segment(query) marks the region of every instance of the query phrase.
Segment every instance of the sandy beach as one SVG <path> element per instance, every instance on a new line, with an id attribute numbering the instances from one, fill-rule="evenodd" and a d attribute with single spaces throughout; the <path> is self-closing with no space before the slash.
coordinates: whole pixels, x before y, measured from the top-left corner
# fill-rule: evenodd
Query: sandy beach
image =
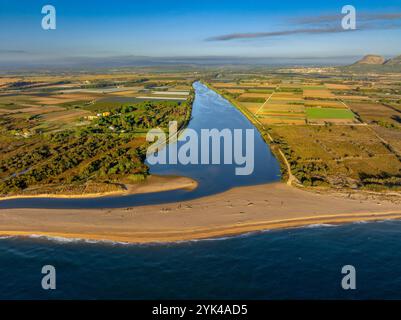
<path id="1" fill-rule="evenodd" d="M 369 221 L 401 218 L 401 204 L 397 196 L 392 200 L 381 199 L 365 194 L 357 193 L 353 195 L 337 194 L 320 194 L 294 188 L 282 183 L 235 188 L 223 193 L 185 202 L 115 209 L 4 209 L 0 209 L 0 236 L 16 235 L 21 236 L 36 235 L 97 240 L 106 240 L 137 243 L 168 242 L 228 236 L 269 229 L 287 228 L 315 224 L 336 224 L 360 221 Z"/>

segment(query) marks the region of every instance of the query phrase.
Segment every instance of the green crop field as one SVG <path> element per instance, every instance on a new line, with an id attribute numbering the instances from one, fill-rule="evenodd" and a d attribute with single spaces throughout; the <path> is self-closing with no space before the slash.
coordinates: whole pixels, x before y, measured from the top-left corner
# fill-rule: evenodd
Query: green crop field
<path id="1" fill-rule="evenodd" d="M 346 109 L 324 108 L 306 108 L 306 110 L 307 118 L 312 119 L 353 119 L 354 115 L 350 110 Z"/>

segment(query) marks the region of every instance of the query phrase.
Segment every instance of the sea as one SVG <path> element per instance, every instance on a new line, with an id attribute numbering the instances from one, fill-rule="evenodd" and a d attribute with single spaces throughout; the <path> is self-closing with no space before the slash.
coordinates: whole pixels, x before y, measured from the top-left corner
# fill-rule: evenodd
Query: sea
<path id="1" fill-rule="evenodd" d="M 13 237 L 0 239 L 0 299 L 128 299 L 132 300 L 161 299 L 357 299 L 401 299 L 401 222 L 388 220 L 380 222 L 365 222 L 342 225 L 312 225 L 300 228 L 266 231 L 233 237 L 175 243 L 129 244 L 110 242 L 89 242 L 84 240 L 40 237 L 22 238 Z M 41 283 L 44 276 L 41 272 L 44 265 L 54 266 L 56 273 L 56 290 L 43 290 Z M 353 266 L 355 270 L 355 289 L 344 289 L 342 283 L 345 276 L 342 272 L 343 266 Z"/>

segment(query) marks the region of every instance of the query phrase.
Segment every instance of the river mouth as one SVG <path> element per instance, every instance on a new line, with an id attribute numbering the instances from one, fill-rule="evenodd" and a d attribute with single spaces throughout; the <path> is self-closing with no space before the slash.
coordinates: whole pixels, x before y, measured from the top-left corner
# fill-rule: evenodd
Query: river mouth
<path id="1" fill-rule="evenodd" d="M 227 164 L 149 164 L 151 174 L 159 175 L 185 176 L 198 181 L 198 187 L 193 190 L 177 190 L 152 193 L 92 198 L 61 199 L 57 198 L 23 198 L 0 201 L 0 208 L 49 208 L 72 209 L 109 208 L 118 208 L 134 206 L 176 202 L 194 199 L 226 191 L 234 187 L 253 185 L 276 182 L 280 180 L 280 165 L 257 130 L 242 113 L 229 102 L 218 94 L 199 82 L 194 83 L 195 97 L 193 105 L 192 116 L 187 128 L 191 129 L 200 134 L 202 129 L 215 129 L 220 130 L 227 129 L 231 130 L 240 129 L 244 131 L 248 129 L 254 130 L 254 171 L 248 175 L 236 175 L 237 163 Z M 165 146 L 166 150 L 176 147 L 180 149 L 186 141 L 178 141 Z M 221 154 L 223 154 L 223 144 L 221 144 Z"/>

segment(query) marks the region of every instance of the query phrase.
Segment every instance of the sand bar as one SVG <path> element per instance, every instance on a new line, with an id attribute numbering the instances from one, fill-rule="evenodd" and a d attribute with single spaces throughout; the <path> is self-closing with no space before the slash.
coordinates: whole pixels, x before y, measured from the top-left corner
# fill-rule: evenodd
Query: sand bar
<path id="1" fill-rule="evenodd" d="M 0 209 L 0 235 L 18 235 L 23 236 L 36 235 L 97 240 L 106 240 L 137 243 L 168 242 L 228 236 L 261 230 L 293 227 L 326 223 L 335 224 L 362 221 L 393 219 L 401 219 L 401 203 L 397 200 L 380 200 L 367 196 L 347 197 L 343 195 L 323 194 L 313 193 L 288 186 L 282 183 L 236 188 L 223 193 L 185 202 L 114 209 Z"/>

